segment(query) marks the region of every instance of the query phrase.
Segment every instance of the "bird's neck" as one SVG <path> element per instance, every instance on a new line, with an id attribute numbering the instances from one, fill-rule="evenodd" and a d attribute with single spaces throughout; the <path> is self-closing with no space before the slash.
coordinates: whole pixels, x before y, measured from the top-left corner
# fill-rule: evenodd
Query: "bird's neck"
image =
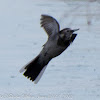
<path id="1" fill-rule="evenodd" d="M 59 36 L 57 43 L 59 46 L 66 47 L 70 45 L 70 41 L 68 40 L 65 41 L 64 39 Z"/>

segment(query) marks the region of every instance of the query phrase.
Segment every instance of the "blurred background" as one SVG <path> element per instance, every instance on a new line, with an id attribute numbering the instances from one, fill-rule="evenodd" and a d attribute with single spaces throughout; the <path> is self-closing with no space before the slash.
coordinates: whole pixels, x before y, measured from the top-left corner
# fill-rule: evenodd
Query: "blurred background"
<path id="1" fill-rule="evenodd" d="M 99 100 L 100 98 L 100 41 L 100 0 L 44 0 L 0 0 L 0 99 L 3 100 L 30 100 L 34 99 L 35 100 Z M 20 68 L 22 67 L 38 55 L 42 48 L 42 46 L 47 40 L 47 36 L 44 30 L 40 26 L 40 20 L 41 14 L 47 14 L 52 16 L 57 19 L 60 25 L 60 29 L 66 28 L 81 28 L 77 33 L 78 34 L 75 40 L 71 46 L 62 54 L 58 57 L 52 60 L 49 64 L 44 74 L 38 84 L 34 85 L 34 83 L 29 80 L 22 75 L 22 73 L 19 73 Z"/>

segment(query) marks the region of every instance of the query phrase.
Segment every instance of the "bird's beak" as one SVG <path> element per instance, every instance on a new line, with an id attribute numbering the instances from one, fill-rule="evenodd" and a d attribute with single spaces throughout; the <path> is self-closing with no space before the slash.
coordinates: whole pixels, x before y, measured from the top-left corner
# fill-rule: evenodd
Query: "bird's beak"
<path id="1" fill-rule="evenodd" d="M 80 29 L 73 29 L 72 32 L 78 31 Z"/>

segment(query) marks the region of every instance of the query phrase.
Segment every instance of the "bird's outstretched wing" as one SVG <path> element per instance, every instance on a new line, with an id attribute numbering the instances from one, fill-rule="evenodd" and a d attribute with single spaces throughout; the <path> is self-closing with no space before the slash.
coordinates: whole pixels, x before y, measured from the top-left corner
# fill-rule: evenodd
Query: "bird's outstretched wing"
<path id="1" fill-rule="evenodd" d="M 58 33 L 60 29 L 59 22 L 58 24 L 57 20 L 50 16 L 46 15 L 41 15 L 41 19 L 40 19 L 41 21 L 40 25 L 41 23 L 41 27 L 43 27 L 46 32 L 48 36 L 48 37 L 52 34 Z"/>

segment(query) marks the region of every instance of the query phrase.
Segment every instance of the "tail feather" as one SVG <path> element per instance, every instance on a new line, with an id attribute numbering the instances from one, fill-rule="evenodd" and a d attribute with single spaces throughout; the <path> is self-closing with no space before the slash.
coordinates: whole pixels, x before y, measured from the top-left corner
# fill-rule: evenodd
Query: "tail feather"
<path id="1" fill-rule="evenodd" d="M 42 70 L 37 77 L 34 82 L 34 84 L 37 84 L 40 79 L 42 76 L 47 66 L 47 64 Z"/>
<path id="2" fill-rule="evenodd" d="M 31 61 L 26 65 L 22 67 L 19 71 L 21 73 L 25 71 L 31 64 L 33 62 L 40 57 L 38 55 L 36 58 Z"/>
<path id="3" fill-rule="evenodd" d="M 46 64 L 45 63 L 38 61 L 40 60 L 38 55 L 36 58 L 27 65 L 20 70 L 21 73 L 22 71 L 26 70 L 23 75 L 33 81 L 34 81 L 35 84 L 39 81 L 46 67 Z"/>

